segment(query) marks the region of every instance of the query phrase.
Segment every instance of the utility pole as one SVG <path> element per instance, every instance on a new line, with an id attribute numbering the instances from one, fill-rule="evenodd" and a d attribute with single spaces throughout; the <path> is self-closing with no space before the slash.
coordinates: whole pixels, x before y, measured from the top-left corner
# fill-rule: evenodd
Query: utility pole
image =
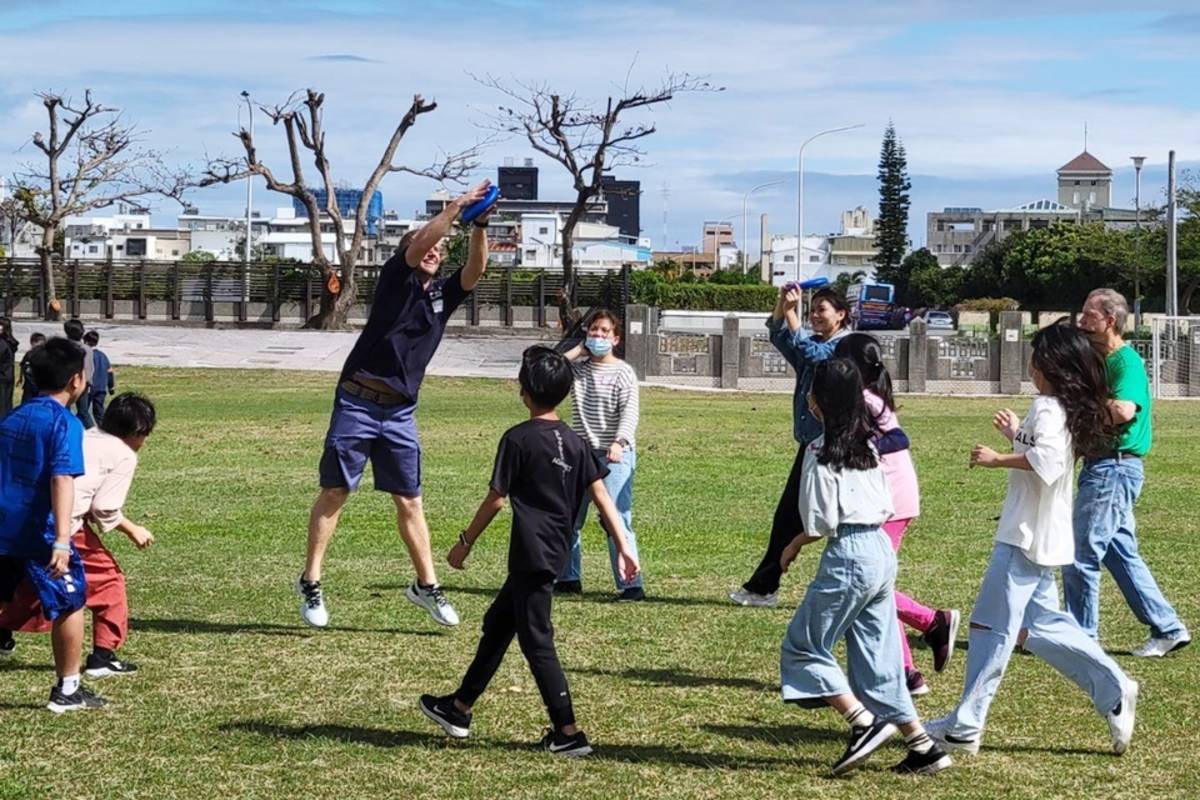
<path id="1" fill-rule="evenodd" d="M 1170 150 L 1168 156 L 1168 199 L 1167 222 L 1166 305 L 1165 311 L 1168 317 L 1178 316 L 1177 251 L 1177 212 L 1175 150 Z"/>

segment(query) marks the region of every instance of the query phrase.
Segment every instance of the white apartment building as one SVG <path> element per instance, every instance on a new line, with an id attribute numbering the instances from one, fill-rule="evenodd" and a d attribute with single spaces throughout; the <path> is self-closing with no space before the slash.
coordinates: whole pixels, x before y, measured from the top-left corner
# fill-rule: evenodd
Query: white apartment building
<path id="1" fill-rule="evenodd" d="M 601 272 L 620 269 L 629 262 L 642 268 L 651 264 L 651 252 L 648 239 L 643 238 L 633 241 L 621 236 L 616 226 L 593 222 L 581 222 L 576 226 L 572 246 L 573 263 L 580 271 Z M 562 241 L 563 219 L 558 213 L 527 213 L 520 216 L 520 236 L 517 263 L 524 268 L 553 270 L 562 268 Z"/>

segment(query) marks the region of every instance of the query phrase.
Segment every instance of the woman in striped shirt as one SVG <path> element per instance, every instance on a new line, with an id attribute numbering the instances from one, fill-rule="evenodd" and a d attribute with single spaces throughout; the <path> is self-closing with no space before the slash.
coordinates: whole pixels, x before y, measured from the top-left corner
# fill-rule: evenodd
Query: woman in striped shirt
<path id="1" fill-rule="evenodd" d="M 625 528 L 625 538 L 634 557 L 639 559 L 636 540 L 632 527 L 632 486 L 636 462 L 634 445 L 639 411 L 639 393 L 636 372 L 613 352 L 620 340 L 618 317 L 611 311 L 602 308 L 591 316 L 585 341 L 564 354 L 573 362 L 573 427 L 607 464 L 609 474 L 604 479 L 605 487 L 614 501 Z M 581 530 L 586 520 L 587 504 L 585 499 L 576 518 L 572 553 L 567 566 L 554 587 L 557 593 L 581 593 L 582 563 Z M 641 574 L 629 582 L 623 581 L 617 571 L 615 550 L 610 546 L 610 558 L 619 601 L 640 601 L 645 599 Z"/>

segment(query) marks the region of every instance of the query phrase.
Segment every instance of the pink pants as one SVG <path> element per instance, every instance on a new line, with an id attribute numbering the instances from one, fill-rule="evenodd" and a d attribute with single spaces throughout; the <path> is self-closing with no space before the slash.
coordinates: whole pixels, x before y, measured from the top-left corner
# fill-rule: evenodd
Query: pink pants
<path id="1" fill-rule="evenodd" d="M 894 593 L 905 671 L 915 669 L 904 625 L 906 624 L 922 633 L 926 632 L 935 620 L 935 611 L 921 604 L 897 589 Z M 905 533 L 913 519 L 893 519 L 883 524 L 883 530 L 888 537 L 895 552 L 899 551 Z"/>

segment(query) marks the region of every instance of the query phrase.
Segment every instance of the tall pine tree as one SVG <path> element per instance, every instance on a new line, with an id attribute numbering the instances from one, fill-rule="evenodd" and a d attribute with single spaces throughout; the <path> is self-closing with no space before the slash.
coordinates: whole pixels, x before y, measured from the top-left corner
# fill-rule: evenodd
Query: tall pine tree
<path id="1" fill-rule="evenodd" d="M 880 198 L 876 232 L 876 280 L 893 284 L 899 297 L 906 297 L 908 293 L 908 280 L 902 265 L 907 245 L 907 231 L 911 184 L 907 174 L 907 162 L 904 146 L 897 138 L 893 123 L 889 120 L 882 143 L 878 174 Z"/>

